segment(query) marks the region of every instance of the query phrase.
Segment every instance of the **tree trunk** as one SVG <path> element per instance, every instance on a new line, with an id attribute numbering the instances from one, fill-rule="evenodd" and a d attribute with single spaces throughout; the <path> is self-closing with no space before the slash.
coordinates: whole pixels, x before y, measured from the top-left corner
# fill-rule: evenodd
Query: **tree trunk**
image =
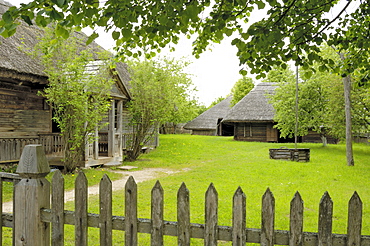
<path id="1" fill-rule="evenodd" d="M 347 165 L 350 166 L 354 166 L 353 150 L 352 145 L 352 128 L 351 107 L 351 78 L 349 74 L 348 76 L 344 77 L 343 80 L 344 87 L 345 107 L 346 128 L 346 151 Z"/>
<path id="2" fill-rule="evenodd" d="M 345 108 L 346 128 L 346 151 L 347 165 L 350 166 L 354 166 L 353 150 L 352 145 L 352 128 L 351 107 L 351 77 L 352 76 L 348 75 L 345 77 L 343 77 L 344 92 L 345 104 Z M 344 62 L 346 58 L 344 54 L 339 52 L 338 53 L 342 61 Z"/>

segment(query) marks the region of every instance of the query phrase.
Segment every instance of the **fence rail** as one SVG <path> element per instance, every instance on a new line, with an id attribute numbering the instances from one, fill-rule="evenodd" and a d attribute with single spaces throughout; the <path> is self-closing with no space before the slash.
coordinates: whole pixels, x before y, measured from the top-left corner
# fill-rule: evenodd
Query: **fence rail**
<path id="1" fill-rule="evenodd" d="M 348 207 L 348 234 L 332 234 L 333 212 L 333 202 L 327 192 L 322 197 L 319 206 L 318 232 L 303 232 L 303 201 L 298 191 L 290 203 L 290 230 L 275 230 L 275 198 L 268 188 L 262 198 L 262 219 L 261 228 L 246 228 L 246 197 L 240 186 L 235 192 L 233 198 L 232 226 L 218 226 L 218 194 L 216 188 L 211 184 L 205 194 L 205 215 L 204 224 L 191 223 L 190 218 L 189 191 L 184 182 L 179 188 L 177 194 L 177 221 L 164 221 L 164 190 L 158 180 L 151 191 L 151 218 L 138 218 L 137 203 L 138 190 L 135 180 L 131 176 L 125 184 L 125 216 L 112 216 L 112 183 L 107 175 L 104 175 L 99 184 L 100 214 L 94 214 L 88 213 L 88 191 L 87 178 L 83 172 L 78 173 L 75 183 L 75 205 L 76 211 L 64 211 L 64 180 L 62 175 L 58 170 L 52 178 L 51 203 L 50 202 L 50 186 L 44 177 L 47 173 L 44 158 L 37 145 L 31 145 L 22 156 L 18 169 L 21 179 L 15 187 L 15 210 L 16 220 L 12 223 L 13 217 L 8 214 L 3 214 L 3 226 L 14 227 L 14 245 L 49 245 L 51 240 L 52 245 L 64 245 L 64 224 L 75 225 L 75 245 L 83 246 L 88 244 L 88 227 L 100 228 L 100 245 L 108 246 L 112 244 L 112 230 L 125 231 L 125 245 L 138 245 L 138 233 L 146 233 L 151 235 L 151 245 L 163 245 L 163 236 L 167 235 L 177 237 L 178 245 L 190 245 L 190 238 L 197 238 L 204 239 L 204 245 L 217 245 L 219 240 L 232 242 L 233 245 L 245 245 L 245 243 L 256 243 L 269 246 L 278 245 L 370 245 L 370 236 L 361 235 L 362 223 L 362 202 L 356 191 L 351 198 Z"/>

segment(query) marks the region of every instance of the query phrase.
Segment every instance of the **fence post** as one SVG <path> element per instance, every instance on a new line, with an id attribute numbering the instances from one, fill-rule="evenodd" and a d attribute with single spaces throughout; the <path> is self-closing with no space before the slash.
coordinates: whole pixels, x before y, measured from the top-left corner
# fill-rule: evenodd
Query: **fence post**
<path id="1" fill-rule="evenodd" d="M 15 187 L 14 208 L 14 245 L 26 245 L 43 246 L 50 245 L 50 227 L 49 223 L 42 222 L 40 217 L 42 208 L 50 208 L 50 183 L 44 178 L 50 171 L 49 165 L 42 147 L 42 145 L 32 144 L 30 145 L 26 145 L 22 153 L 17 170 L 22 179 Z"/>

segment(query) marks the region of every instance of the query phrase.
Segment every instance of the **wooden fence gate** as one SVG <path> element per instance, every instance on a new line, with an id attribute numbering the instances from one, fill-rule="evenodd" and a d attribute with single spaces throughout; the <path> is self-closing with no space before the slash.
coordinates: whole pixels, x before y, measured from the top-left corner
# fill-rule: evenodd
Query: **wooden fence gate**
<path id="1" fill-rule="evenodd" d="M 54 174 L 51 187 L 45 177 L 49 172 L 49 167 L 42 149 L 42 145 L 27 145 L 23 152 L 17 171 L 19 176 L 5 174 L 1 177 L 1 181 L 9 181 L 10 176 L 19 181 L 15 186 L 14 206 L 13 215 L 3 213 L 2 226 L 13 227 L 13 245 L 64 245 L 64 224 L 75 225 L 75 245 L 83 246 L 88 244 L 88 227 L 100 228 L 100 245 L 108 246 L 112 245 L 112 230 L 120 230 L 125 232 L 125 246 L 138 246 L 138 233 L 147 233 L 151 235 L 151 245 L 163 245 L 163 236 L 167 235 L 177 237 L 178 245 L 190 245 L 190 238 L 202 238 L 207 246 L 217 245 L 219 240 L 230 241 L 234 245 L 240 246 L 250 242 L 268 246 L 279 245 L 336 245 L 359 245 L 370 245 L 370 236 L 361 235 L 362 219 L 362 203 L 356 192 L 349 201 L 348 224 L 348 234 L 332 234 L 333 203 L 328 193 L 324 194 L 320 203 L 319 210 L 318 232 L 303 232 L 303 202 L 299 193 L 296 193 L 291 203 L 290 214 L 290 229 L 285 231 L 274 230 L 275 206 L 275 200 L 269 188 L 262 197 L 262 223 L 259 229 L 246 228 L 246 197 L 240 186 L 236 191 L 233 197 L 233 213 L 231 226 L 218 226 L 218 194 L 214 186 L 210 185 L 205 196 L 205 224 L 190 223 L 189 191 L 183 182 L 177 193 L 177 221 L 167 221 L 163 219 L 164 209 L 163 188 L 158 180 L 152 190 L 151 207 L 151 219 L 137 218 L 137 186 L 133 178 L 129 178 L 125 186 L 125 216 L 112 216 L 112 184 L 108 176 L 104 175 L 100 183 L 100 214 L 88 214 L 88 189 L 86 176 L 81 171 L 75 180 L 75 205 L 76 211 L 64 211 L 64 180 L 59 170 Z"/>

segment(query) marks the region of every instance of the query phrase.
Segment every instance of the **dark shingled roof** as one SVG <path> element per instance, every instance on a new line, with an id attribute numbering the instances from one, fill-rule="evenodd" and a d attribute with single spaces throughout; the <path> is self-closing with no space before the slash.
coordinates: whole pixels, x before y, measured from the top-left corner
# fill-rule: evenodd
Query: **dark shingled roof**
<path id="1" fill-rule="evenodd" d="M 259 83 L 241 100 L 234 106 L 224 118 L 223 123 L 242 122 L 249 122 L 268 121 L 272 122 L 274 117 L 274 109 L 272 105 L 268 102 L 269 100 L 266 96 L 266 94 L 273 94 L 275 89 L 278 85 L 275 83 Z"/>
<path id="2" fill-rule="evenodd" d="M 230 102 L 232 98 L 230 95 L 229 97 L 217 104 L 213 107 L 204 112 L 200 115 L 191 121 L 187 123 L 184 127 L 184 129 L 193 130 L 216 130 L 218 121 L 218 119 L 223 118 L 225 117 L 231 108 L 230 106 Z"/>
<path id="3" fill-rule="evenodd" d="M 48 84 L 47 75 L 43 72 L 44 68 L 40 61 L 27 54 L 27 51 L 31 51 L 43 34 L 43 31 L 35 25 L 30 26 L 21 20 L 21 24 L 17 28 L 17 32 L 12 36 L 8 38 L 4 38 L 0 35 L 0 78 L 4 80 L 25 81 L 33 83 Z M 129 95 L 128 88 L 129 75 L 126 64 L 118 63 L 115 69 L 117 71 L 117 75 L 125 85 L 126 89 Z M 74 34 L 79 40 L 83 40 L 80 45 L 82 50 L 86 48 L 84 41 L 87 40 L 87 35 L 81 32 L 74 32 Z M 12 5 L 3 0 L 0 0 L 0 18 L 5 11 Z M 103 48 L 94 42 L 93 42 L 87 47 L 95 53 L 104 51 Z"/>

